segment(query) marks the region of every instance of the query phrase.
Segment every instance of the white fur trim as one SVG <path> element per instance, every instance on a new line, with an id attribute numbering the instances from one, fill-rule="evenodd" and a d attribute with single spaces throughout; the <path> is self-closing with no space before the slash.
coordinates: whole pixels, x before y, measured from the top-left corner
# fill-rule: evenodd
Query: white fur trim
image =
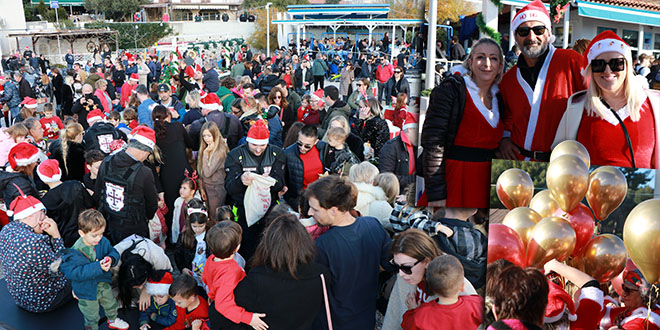
<path id="1" fill-rule="evenodd" d="M 29 158 L 27 159 L 14 159 L 16 163 L 17 166 L 26 166 L 30 164 L 34 163 L 38 161 L 40 157 L 39 152 L 37 152 Z"/>
<path id="2" fill-rule="evenodd" d="M 648 314 L 648 320 L 652 323 L 657 326 L 660 326 L 660 315 L 657 314 L 652 311 L 649 313 L 646 307 L 639 307 L 632 312 L 630 316 L 624 319 L 621 324 L 625 324 L 635 319 L 646 319 Z"/>
<path id="3" fill-rule="evenodd" d="M 571 321 L 576 321 L 577 319 L 577 315 L 575 314 L 568 314 L 568 319 Z"/>
<path id="4" fill-rule="evenodd" d="M 201 103 L 200 106 L 202 109 L 217 110 L 219 109 L 219 105 L 215 103 L 205 104 L 206 103 Z"/>
<path id="5" fill-rule="evenodd" d="M 89 125 L 93 125 L 91 124 L 97 122 L 95 121 L 103 120 L 103 117 L 99 116 L 94 116 L 89 118 L 88 117 L 87 121 Z"/>
<path id="6" fill-rule="evenodd" d="M 589 64 L 594 59 L 600 55 L 606 52 L 616 52 L 622 54 L 626 59 L 628 63 L 626 64 L 628 65 L 632 63 L 632 56 L 630 46 L 619 40 L 615 39 L 603 39 L 603 40 L 596 42 L 589 50 L 587 57 Z"/>
<path id="7" fill-rule="evenodd" d="M 16 220 L 23 219 L 33 214 L 43 210 L 46 210 L 45 206 L 41 203 L 32 206 L 21 211 L 17 213 L 11 212 L 12 213 L 15 221 Z M 10 216 L 9 212 L 6 213 Z"/>
<path id="8" fill-rule="evenodd" d="M 51 177 L 50 178 L 44 175 L 42 175 L 38 170 L 37 173 L 40 179 L 45 183 L 53 183 L 61 180 L 61 173 L 53 176 Z"/>
<path id="9" fill-rule="evenodd" d="M 550 317 L 544 317 L 544 323 L 547 324 L 553 323 L 556 322 L 561 319 L 565 311 L 561 311 L 561 312 L 554 316 Z"/>
<path id="10" fill-rule="evenodd" d="M 404 124 L 402 127 L 403 131 L 404 130 L 411 128 L 418 128 L 419 126 L 418 122 L 413 124 Z"/>
<path id="11" fill-rule="evenodd" d="M 138 79 L 135 79 L 131 77 L 130 76 L 129 80 L 133 81 L 137 81 L 135 82 L 139 81 L 139 77 Z"/>
<path id="12" fill-rule="evenodd" d="M 500 115 L 499 112 L 497 98 L 496 96 L 500 89 L 495 85 L 492 86 L 490 92 L 492 96 L 492 109 L 488 109 L 482 101 L 478 94 L 480 89 L 467 74 L 464 78 L 469 96 L 470 96 L 474 105 L 491 127 L 496 128 L 499 122 Z"/>
<path id="13" fill-rule="evenodd" d="M 170 284 L 160 283 L 155 283 L 147 282 L 146 287 L 146 292 L 151 295 L 167 295 L 169 292 Z"/>
<path id="14" fill-rule="evenodd" d="M 37 103 L 31 104 L 27 103 L 29 104 L 24 104 L 24 107 L 32 109 L 37 108 L 38 104 Z"/>
<path id="15" fill-rule="evenodd" d="M 260 139 L 262 140 L 252 138 L 247 136 L 246 141 L 247 142 L 257 145 L 265 145 L 269 143 L 269 139 Z"/>
<path id="16" fill-rule="evenodd" d="M 129 139 L 134 140 L 135 140 L 140 143 L 145 145 L 150 148 L 153 149 L 155 145 L 155 142 L 148 138 L 140 135 L 139 134 L 135 134 Z"/>
<path id="17" fill-rule="evenodd" d="M 600 288 L 592 287 L 581 288 L 581 293 L 578 299 L 578 304 L 582 301 L 580 300 L 587 299 L 593 301 L 599 304 L 602 310 L 604 302 L 604 294 L 603 292 Z"/>
<path id="18" fill-rule="evenodd" d="M 538 10 L 534 10 L 530 9 L 531 10 L 526 10 L 517 14 L 512 22 L 512 30 L 516 31 L 519 26 L 523 23 L 529 21 L 538 21 L 544 24 L 546 28 L 551 29 L 552 27 L 549 16 L 544 12 Z M 534 33 L 533 31 L 530 33 Z"/>

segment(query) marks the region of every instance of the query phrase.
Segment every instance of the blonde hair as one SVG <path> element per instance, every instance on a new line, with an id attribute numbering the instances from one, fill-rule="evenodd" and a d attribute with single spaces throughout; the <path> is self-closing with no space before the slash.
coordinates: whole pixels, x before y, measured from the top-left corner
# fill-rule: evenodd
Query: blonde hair
<path id="1" fill-rule="evenodd" d="M 328 129 L 324 135 L 321 141 L 328 142 L 328 134 L 331 128 L 330 127 L 332 123 L 336 121 L 339 122 L 346 133 L 346 136 L 350 135 L 350 126 L 348 120 L 343 116 L 334 116 L 330 121 L 328 127 Z"/>
<path id="2" fill-rule="evenodd" d="M 366 100 L 363 99 L 359 102 L 365 102 L 363 103 L 367 104 L 370 109 L 370 114 L 369 119 L 377 117 L 381 117 L 381 107 L 380 103 L 377 99 L 377 98 L 372 96 L 368 96 Z"/>
<path id="3" fill-rule="evenodd" d="M 242 76 L 240 79 L 239 84 L 238 84 L 241 90 L 246 84 L 253 82 L 249 76 Z"/>
<path id="4" fill-rule="evenodd" d="M 500 45 L 494 40 L 490 38 L 486 37 L 480 39 L 472 45 L 472 49 L 462 64 L 463 67 L 467 69 L 467 75 L 472 79 L 472 72 L 470 67 L 470 63 L 473 59 L 473 55 L 478 47 L 486 44 L 491 45 L 497 48 L 498 52 L 498 58 L 501 68 L 491 85 L 495 85 L 499 83 L 503 77 L 505 64 L 504 59 L 503 51 Z"/>
<path id="5" fill-rule="evenodd" d="M 74 123 L 66 126 L 64 132 L 60 135 L 61 149 L 63 162 L 65 171 L 68 175 L 69 171 L 68 170 L 67 160 L 68 146 L 68 142 L 73 140 L 80 134 L 84 131 L 83 126 L 78 123 Z"/>
<path id="6" fill-rule="evenodd" d="M 16 137 L 21 137 L 25 138 L 29 135 L 29 131 L 27 127 L 23 124 L 21 123 L 17 123 L 5 129 L 4 132 L 8 135 L 16 142 Z"/>
<path id="7" fill-rule="evenodd" d="M 199 91 L 198 90 L 194 90 L 189 92 L 186 98 L 186 102 L 188 103 L 190 109 L 196 108 L 200 108 L 201 96 Z"/>
<path id="8" fill-rule="evenodd" d="M 385 193 L 387 197 L 387 202 L 392 206 L 400 192 L 399 182 L 396 175 L 390 172 L 386 172 L 384 173 L 380 173 L 374 178 L 373 185 L 382 188 Z"/>
<path id="9" fill-rule="evenodd" d="M 350 168 L 349 175 L 349 180 L 354 183 L 361 183 L 359 182 L 365 183 L 372 184 L 375 178 L 379 173 L 378 168 L 374 165 L 367 161 L 362 162 L 354 165 Z"/>
<path id="10" fill-rule="evenodd" d="M 625 72 L 625 78 L 623 86 L 625 92 L 626 102 L 631 120 L 635 122 L 639 121 L 641 108 L 646 98 L 645 92 L 635 76 L 632 62 L 626 59 Z M 602 92 L 600 88 L 593 80 L 593 74 L 590 62 L 585 69 L 584 74 L 585 82 L 588 86 L 586 92 L 584 108 L 589 116 L 598 116 L 602 118 L 606 118 L 609 112 L 607 108 L 601 101 Z M 617 109 L 611 109 L 616 111 Z"/>
<path id="11" fill-rule="evenodd" d="M 229 150 L 229 149 L 216 123 L 212 121 L 207 121 L 202 127 L 200 135 L 200 145 L 197 168 L 198 173 L 203 174 L 203 169 L 204 153 L 208 147 L 213 147 L 209 158 L 218 158 L 221 154 L 225 158 Z M 207 144 L 203 137 L 203 133 L 207 130 L 213 135 L 214 145 L 210 146 Z"/>
<path id="12" fill-rule="evenodd" d="M 102 87 L 103 86 L 107 86 L 108 84 L 106 80 L 104 79 L 100 79 L 95 82 L 95 88 L 98 89 Z"/>
<path id="13" fill-rule="evenodd" d="M 244 114 L 249 113 L 253 111 L 255 111 L 260 115 L 263 113 L 262 109 L 259 105 L 255 98 L 251 96 L 246 96 L 245 98 L 241 100 L 241 108 L 243 109 L 244 113 Z"/>
<path id="14" fill-rule="evenodd" d="M 336 140 L 338 142 L 344 143 L 345 142 L 348 135 L 348 134 L 343 128 L 339 127 L 333 127 L 328 129 L 326 135 L 328 138 L 332 138 Z"/>

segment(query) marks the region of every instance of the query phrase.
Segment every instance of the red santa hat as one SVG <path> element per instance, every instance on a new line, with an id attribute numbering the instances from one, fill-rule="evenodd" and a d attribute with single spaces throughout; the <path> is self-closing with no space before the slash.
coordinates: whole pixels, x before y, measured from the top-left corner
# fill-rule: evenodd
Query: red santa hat
<path id="1" fill-rule="evenodd" d="M 571 322 L 577 320 L 574 303 L 571 297 L 559 286 L 552 281 L 548 281 L 549 289 L 547 306 L 545 312 L 544 323 L 553 323 L 561 319 L 567 307 L 568 310 L 568 318 Z"/>
<path id="2" fill-rule="evenodd" d="M 534 0 L 518 11 L 511 23 L 512 29 L 514 31 L 523 23 L 529 21 L 538 21 L 544 24 L 546 28 L 551 29 L 551 20 L 548 12 L 543 3 L 539 0 Z"/>
<path id="3" fill-rule="evenodd" d="M 607 52 L 616 52 L 623 55 L 629 63 L 632 63 L 632 56 L 630 46 L 619 37 L 618 35 L 611 31 L 607 30 L 597 35 L 590 43 L 584 54 L 588 65 L 594 59 L 600 55 Z"/>
<path id="4" fill-rule="evenodd" d="M 135 55 L 128 53 L 126 53 L 127 59 L 127 60 L 129 64 L 135 62 Z"/>
<path id="5" fill-rule="evenodd" d="M 25 142 L 21 142 L 12 147 L 8 155 L 8 161 L 12 169 L 15 169 L 19 166 L 26 166 L 30 164 L 35 163 L 39 160 L 39 149 L 33 145 L 29 143 Z"/>
<path id="6" fill-rule="evenodd" d="M 25 97 L 23 101 L 19 104 L 27 108 L 33 109 L 37 107 L 37 103 L 38 104 L 36 99 L 29 97 Z"/>
<path id="7" fill-rule="evenodd" d="M 172 276 L 170 272 L 165 272 L 163 276 L 159 281 L 153 278 L 149 278 L 146 285 L 146 292 L 151 295 L 168 295 L 170 286 L 173 282 Z"/>
<path id="8" fill-rule="evenodd" d="M 139 126 L 131 131 L 129 138 L 129 142 L 137 142 L 147 147 L 152 150 L 154 149 L 156 142 L 155 130 L 145 126 Z"/>
<path id="9" fill-rule="evenodd" d="M 311 94 L 311 99 L 319 102 L 319 107 L 323 107 L 325 103 L 323 100 L 324 93 L 323 89 L 319 89 L 317 90 Z"/>
<path id="10" fill-rule="evenodd" d="M 403 124 L 402 129 L 402 130 L 411 129 L 416 129 L 419 127 L 418 122 L 418 114 L 413 113 L 411 112 L 407 112 L 406 114 L 406 118 Z"/>
<path id="11" fill-rule="evenodd" d="M 201 103 L 200 106 L 202 109 L 213 110 L 220 110 L 223 108 L 220 104 L 220 100 L 216 94 L 214 93 L 205 93 L 206 95 L 201 99 Z"/>
<path id="12" fill-rule="evenodd" d="M 26 218 L 36 213 L 46 209 L 44 205 L 36 198 L 32 196 L 28 196 L 24 195 L 22 191 L 16 186 L 20 193 L 20 195 L 14 199 L 11 203 L 7 212 L 6 212 L 8 216 L 13 216 L 13 220 L 18 220 Z"/>
<path id="13" fill-rule="evenodd" d="M 139 77 L 137 73 L 132 73 L 130 76 L 129 80 L 134 81 L 139 81 Z"/>
<path id="14" fill-rule="evenodd" d="M 87 121 L 89 125 L 92 125 L 97 121 L 106 119 L 106 117 L 102 111 L 98 109 L 96 109 L 88 113 L 87 117 Z"/>
<path id="15" fill-rule="evenodd" d="M 269 140 L 269 131 L 264 122 L 264 120 L 257 120 L 250 128 L 246 140 L 248 142 L 257 145 L 264 145 L 268 144 Z"/>
<path id="16" fill-rule="evenodd" d="M 37 169 L 37 173 L 40 179 L 45 183 L 52 183 L 60 181 L 62 173 L 57 160 L 53 159 L 48 159 L 40 163 Z"/>

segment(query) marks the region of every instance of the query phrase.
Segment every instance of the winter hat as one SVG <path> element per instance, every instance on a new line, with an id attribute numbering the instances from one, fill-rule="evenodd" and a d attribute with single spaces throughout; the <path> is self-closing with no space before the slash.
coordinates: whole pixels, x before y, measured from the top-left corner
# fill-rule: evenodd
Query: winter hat
<path id="1" fill-rule="evenodd" d="M 319 107 L 323 107 L 325 104 L 325 102 L 323 100 L 324 93 L 323 89 L 319 89 L 312 93 L 311 96 L 312 100 L 315 100 L 319 102 Z"/>
<path id="2" fill-rule="evenodd" d="M 18 186 L 16 187 L 21 194 L 12 201 L 10 205 L 9 210 L 6 212 L 8 216 L 13 216 L 13 220 L 18 220 L 23 219 L 43 210 L 46 210 L 45 206 L 36 198 L 32 196 L 25 196 Z"/>
<path id="3" fill-rule="evenodd" d="M 511 23 L 512 29 L 514 32 L 523 23 L 529 21 L 538 21 L 542 23 L 549 29 L 552 27 L 550 17 L 548 12 L 543 3 L 539 0 L 535 0 L 525 5 L 522 9 L 518 11 Z"/>
<path id="4" fill-rule="evenodd" d="M 40 164 L 37 169 L 37 173 L 40 179 L 45 183 L 52 183 L 60 181 L 62 173 L 57 160 L 53 159 L 47 159 Z"/>
<path id="5" fill-rule="evenodd" d="M 135 55 L 128 53 L 126 53 L 128 63 L 131 64 L 129 63 L 134 63 L 135 61 Z M 131 77 L 132 79 L 132 76 Z"/>
<path id="6" fill-rule="evenodd" d="M 89 125 L 94 125 L 92 124 L 100 120 L 104 120 L 107 118 L 106 117 L 102 111 L 98 109 L 96 109 L 88 113 L 87 117 L 87 121 Z"/>
<path id="7" fill-rule="evenodd" d="M 220 100 L 217 95 L 218 94 L 212 93 L 205 93 L 206 95 L 201 99 L 201 103 L 200 106 L 202 109 L 213 110 L 220 110 L 223 108 L 220 104 Z"/>
<path id="8" fill-rule="evenodd" d="M 37 107 L 37 100 L 30 97 L 25 97 L 23 101 L 19 104 L 27 108 L 33 109 Z"/>
<path id="9" fill-rule="evenodd" d="M 143 126 L 139 126 L 131 131 L 129 138 L 129 147 L 135 147 L 142 150 L 144 150 L 139 147 L 145 147 L 149 150 L 144 151 L 153 151 L 156 141 L 155 131 L 149 127 Z M 139 145 L 135 145 L 136 142 Z"/>
<path id="10" fill-rule="evenodd" d="M 25 142 L 21 142 L 12 147 L 8 155 L 8 161 L 12 169 L 15 169 L 19 166 L 26 166 L 30 164 L 35 163 L 39 160 L 39 149 L 33 145 L 29 143 Z"/>
<path id="11" fill-rule="evenodd" d="M 568 318 L 571 322 L 577 320 L 574 303 L 571 297 L 559 286 L 552 281 L 548 281 L 549 288 L 548 297 L 548 301 L 545 313 L 544 323 L 553 323 L 561 319 L 565 311 L 565 308 L 568 308 Z"/>
<path id="12" fill-rule="evenodd" d="M 634 286 L 638 288 L 642 286 L 644 278 L 639 269 L 635 268 L 634 269 L 630 269 L 626 267 L 623 272 L 623 284 L 626 285 L 626 284 Z"/>
<path id="13" fill-rule="evenodd" d="M 146 285 L 146 292 L 151 295 L 168 295 L 170 286 L 173 282 L 172 276 L 170 272 L 165 272 L 161 279 L 157 280 L 153 278 L 149 278 Z"/>
<path id="14" fill-rule="evenodd" d="M 137 73 L 133 73 L 131 74 L 129 79 L 132 81 L 139 81 L 139 77 Z"/>
<path id="15" fill-rule="evenodd" d="M 411 112 L 407 112 L 406 114 L 406 118 L 403 124 L 402 129 L 405 130 L 411 128 L 415 129 L 419 127 L 418 122 L 418 114 L 413 113 Z"/>
<path id="16" fill-rule="evenodd" d="M 632 56 L 630 46 L 626 43 L 617 35 L 613 32 L 608 30 L 597 35 L 590 43 L 584 54 L 588 64 L 590 64 L 593 59 L 606 52 L 616 52 L 623 55 L 629 63 L 632 63 Z"/>
<path id="17" fill-rule="evenodd" d="M 246 141 L 253 144 L 260 145 L 264 145 L 268 144 L 269 140 L 269 131 L 265 124 L 263 120 L 257 120 L 249 129 Z"/>

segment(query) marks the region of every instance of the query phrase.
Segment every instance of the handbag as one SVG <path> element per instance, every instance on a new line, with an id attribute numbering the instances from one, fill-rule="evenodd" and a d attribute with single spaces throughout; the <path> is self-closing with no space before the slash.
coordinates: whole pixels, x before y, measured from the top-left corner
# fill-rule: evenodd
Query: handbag
<path id="1" fill-rule="evenodd" d="M 323 274 L 320 274 L 321 279 L 322 283 L 324 296 L 325 306 L 328 323 L 328 328 L 329 330 L 333 330 L 330 311 L 328 295 L 326 285 L 325 279 Z"/>

